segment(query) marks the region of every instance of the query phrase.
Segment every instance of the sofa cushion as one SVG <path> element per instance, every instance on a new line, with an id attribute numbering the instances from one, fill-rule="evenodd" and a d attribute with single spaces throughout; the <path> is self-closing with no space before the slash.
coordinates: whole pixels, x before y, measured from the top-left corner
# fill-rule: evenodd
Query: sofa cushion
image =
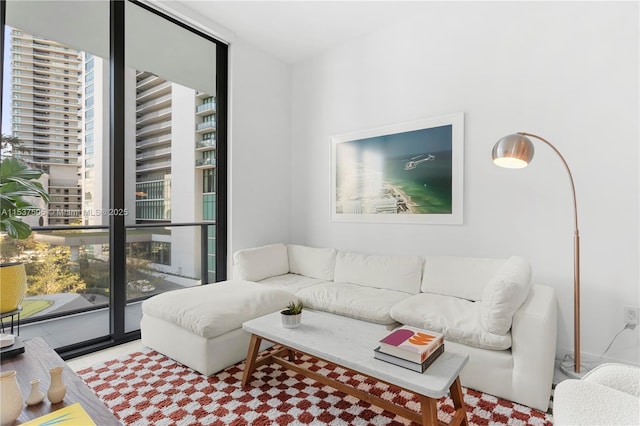
<path id="1" fill-rule="evenodd" d="M 449 256 L 425 256 L 424 269 L 421 286 L 421 292 L 432 293 L 457 297 L 474 301 L 481 300 L 483 290 L 486 284 L 497 272 L 506 261 L 505 259 L 480 258 Z"/>
<path id="2" fill-rule="evenodd" d="M 153 316 L 174 324 L 205 338 L 212 338 L 240 328 L 243 322 L 285 308 L 288 302 L 297 298 L 289 292 L 257 283 L 244 281 L 227 281 L 218 283 L 170 291 L 152 297 L 142 302 L 142 310 L 145 315 Z"/>
<path id="3" fill-rule="evenodd" d="M 503 350 L 511 347 L 511 334 L 501 335 L 490 333 L 480 324 L 480 303 L 454 297 L 427 293 L 423 293 L 408 298 L 392 307 L 390 313 L 392 318 L 400 323 L 441 333 L 445 335 L 445 339 L 482 349 Z"/>
<path id="4" fill-rule="evenodd" d="M 289 272 L 326 281 L 333 281 L 335 266 L 337 250 L 332 248 L 316 248 L 299 245 L 294 245 L 287 245 L 289 265 Z"/>
<path id="5" fill-rule="evenodd" d="M 531 281 L 531 266 L 525 259 L 513 255 L 500 269 L 494 277 L 485 286 L 480 304 L 480 317 L 482 325 L 488 332 L 501 335 L 505 334 L 510 330 L 513 316 L 525 300 L 529 292 Z"/>
<path id="6" fill-rule="evenodd" d="M 287 274 L 289 271 L 289 265 L 287 249 L 284 244 L 278 243 L 259 247 L 240 250 L 234 253 L 233 258 L 234 264 L 235 278 L 240 280 L 255 281 L 259 281 L 269 277 Z"/>
<path id="7" fill-rule="evenodd" d="M 297 297 L 308 307 L 336 314 L 380 324 L 395 324 L 389 313 L 392 306 L 401 301 L 411 296 L 406 293 L 390 290 L 367 287 L 354 284 L 329 282 L 304 288 L 297 293 Z"/>
<path id="8" fill-rule="evenodd" d="M 326 281 L 320 279 L 303 276 L 295 274 L 287 274 L 283 275 L 272 277 L 259 281 L 259 283 L 268 286 L 285 290 L 293 294 L 297 293 L 300 290 L 309 286 L 321 283 L 325 283 Z"/>
<path id="9" fill-rule="evenodd" d="M 334 282 L 343 282 L 415 294 L 419 293 L 423 259 L 418 256 L 397 256 L 371 255 L 349 252 L 337 252 Z"/>

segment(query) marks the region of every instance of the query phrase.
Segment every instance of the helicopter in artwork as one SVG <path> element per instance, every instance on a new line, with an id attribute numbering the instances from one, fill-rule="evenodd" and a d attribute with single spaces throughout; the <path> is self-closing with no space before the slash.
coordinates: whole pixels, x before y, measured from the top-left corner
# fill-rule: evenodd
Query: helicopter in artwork
<path id="1" fill-rule="evenodd" d="M 435 156 L 436 155 L 424 153 L 426 154 L 421 154 L 417 156 L 415 156 L 406 161 L 406 162 L 404 166 L 404 170 L 406 171 L 414 169 L 419 165 L 425 162 L 435 160 Z"/>

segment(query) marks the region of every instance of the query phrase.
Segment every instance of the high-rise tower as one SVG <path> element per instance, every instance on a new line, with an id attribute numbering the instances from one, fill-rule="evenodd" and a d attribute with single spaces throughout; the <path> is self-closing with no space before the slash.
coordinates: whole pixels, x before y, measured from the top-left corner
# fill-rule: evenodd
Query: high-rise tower
<path id="1" fill-rule="evenodd" d="M 50 201 L 47 207 L 48 213 L 43 219 L 41 225 L 57 225 L 68 224 L 81 218 L 81 190 L 79 178 L 80 135 L 81 129 L 81 73 L 82 53 L 55 42 L 12 29 L 11 37 L 12 131 L 27 151 L 19 155 L 24 161 L 48 174 L 49 178 L 45 184 L 49 189 Z"/>

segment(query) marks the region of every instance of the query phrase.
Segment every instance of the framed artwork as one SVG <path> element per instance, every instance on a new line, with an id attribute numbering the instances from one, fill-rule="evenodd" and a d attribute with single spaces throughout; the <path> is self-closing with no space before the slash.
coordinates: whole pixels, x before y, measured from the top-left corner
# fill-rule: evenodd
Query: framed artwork
<path id="1" fill-rule="evenodd" d="M 334 136 L 332 140 L 332 220 L 342 222 L 365 222 L 431 224 L 463 224 L 463 173 L 464 113 L 456 113 L 411 122 Z"/>

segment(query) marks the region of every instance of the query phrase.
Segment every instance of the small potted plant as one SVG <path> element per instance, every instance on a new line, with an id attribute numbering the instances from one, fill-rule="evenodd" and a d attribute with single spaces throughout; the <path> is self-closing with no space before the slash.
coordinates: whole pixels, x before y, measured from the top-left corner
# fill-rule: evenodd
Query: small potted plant
<path id="1" fill-rule="evenodd" d="M 285 309 L 281 311 L 282 324 L 284 328 L 298 328 L 301 324 L 301 319 L 302 315 L 303 305 L 302 301 L 297 302 L 293 301 L 290 301 Z"/>

